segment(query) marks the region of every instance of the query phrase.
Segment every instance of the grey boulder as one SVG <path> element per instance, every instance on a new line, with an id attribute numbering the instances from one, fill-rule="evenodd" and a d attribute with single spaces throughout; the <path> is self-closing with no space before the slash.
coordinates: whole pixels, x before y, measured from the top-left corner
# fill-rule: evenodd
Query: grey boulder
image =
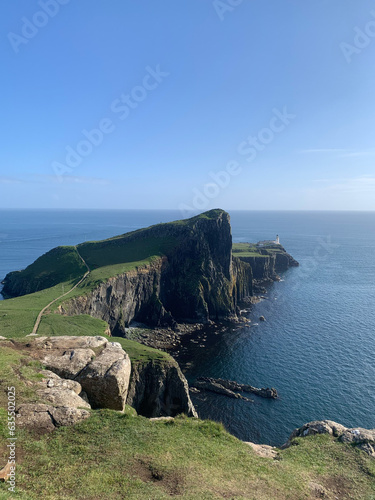
<path id="1" fill-rule="evenodd" d="M 90 403 L 93 408 L 106 408 L 123 411 L 127 397 L 131 370 L 130 358 L 118 342 L 109 342 L 103 337 L 73 337 L 65 336 L 46 339 L 40 342 L 41 348 L 48 348 L 49 352 L 41 359 L 47 368 L 60 376 L 80 384 Z M 55 383 L 52 379 L 48 383 L 52 388 Z M 78 389 L 70 388 L 79 394 Z"/>
<path id="2" fill-rule="evenodd" d="M 52 432 L 57 427 L 67 425 L 74 425 L 90 416 L 89 410 L 67 407 L 58 407 L 58 408 L 44 404 L 35 403 L 37 404 L 21 404 L 17 410 L 17 424 L 20 428 L 25 427 L 37 431 L 42 434 Z"/>
<path id="3" fill-rule="evenodd" d="M 290 446 L 294 438 L 310 436 L 316 434 L 329 434 L 336 438 L 341 442 L 351 444 L 366 452 L 370 456 L 375 458 L 375 429 L 370 430 L 361 428 L 347 428 L 340 424 L 330 420 L 325 420 L 321 421 L 315 421 L 305 424 L 301 427 L 294 430 L 287 441 L 281 448 L 286 448 Z"/>

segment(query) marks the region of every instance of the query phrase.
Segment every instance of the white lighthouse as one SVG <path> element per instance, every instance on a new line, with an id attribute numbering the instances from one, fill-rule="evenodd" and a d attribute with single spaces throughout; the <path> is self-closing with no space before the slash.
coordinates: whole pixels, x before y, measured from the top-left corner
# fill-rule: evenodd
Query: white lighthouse
<path id="1" fill-rule="evenodd" d="M 279 235 L 276 235 L 276 239 L 275 242 L 276 244 L 280 244 Z"/>

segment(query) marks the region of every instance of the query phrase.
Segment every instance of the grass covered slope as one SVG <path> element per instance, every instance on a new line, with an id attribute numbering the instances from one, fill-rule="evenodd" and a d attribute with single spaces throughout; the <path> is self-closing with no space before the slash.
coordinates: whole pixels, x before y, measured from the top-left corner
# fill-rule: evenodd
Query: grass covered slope
<path id="1" fill-rule="evenodd" d="M 39 435 L 17 428 L 17 486 L 12 498 L 57 500 L 80 499 L 84 500 L 109 499 L 160 500 L 173 497 L 194 500 L 222 499 L 289 500 L 324 498 L 331 500 L 373 500 L 375 496 L 375 460 L 350 445 L 341 443 L 328 435 L 317 435 L 294 439 L 294 446 L 278 452 L 277 460 L 260 457 L 247 445 L 225 431 L 221 424 L 180 416 L 171 421 L 153 421 L 137 415 L 133 408 L 127 407 L 124 413 L 108 410 L 92 410 L 89 419 L 73 427 L 62 427 L 50 434 Z M 17 405 L 35 399 L 35 386 L 31 385 L 40 379 L 41 362 L 34 361 L 21 349 L 14 349 L 13 343 L 4 340 L 0 344 L 0 377 L 4 387 L 16 386 Z M 156 362 L 168 363 L 169 355 L 126 339 L 112 337 L 111 340 L 120 342 L 130 356 L 132 363 Z M 0 468 L 6 463 L 8 455 L 6 444 L 6 391 L 0 391 Z M 0 499 L 10 497 L 6 483 L 0 483 Z M 27 339 L 19 341 L 21 345 L 27 343 Z M 73 318 L 62 318 L 68 322 Z"/>
<path id="2" fill-rule="evenodd" d="M 32 264 L 22 271 L 16 271 L 8 274 L 4 281 L 3 293 L 7 296 L 17 296 L 29 294 L 48 288 L 54 287 L 56 285 L 67 281 L 71 281 L 82 277 L 87 270 L 75 247 L 64 246 L 66 247 L 58 247 L 48 252 L 39 258 Z"/>
<path id="3" fill-rule="evenodd" d="M 233 256 L 241 258 L 242 257 L 264 257 L 259 251 L 258 247 L 254 244 L 246 243 L 234 243 L 232 247 L 232 250 Z"/>
<path id="4" fill-rule="evenodd" d="M 71 288 L 75 282 L 64 282 L 54 287 L 31 294 L 6 300 L 0 301 L 0 336 L 11 337 L 24 337 L 32 332 L 35 322 L 39 313 L 45 306 Z"/>
<path id="5" fill-rule="evenodd" d="M 234 276 L 232 266 L 232 241 L 229 215 L 222 210 L 216 209 L 189 219 L 156 225 L 102 241 L 84 243 L 75 247 L 63 247 L 64 264 L 62 268 L 57 260 L 62 252 L 61 248 L 50 251 L 25 270 L 9 274 L 5 280 L 5 289 L 8 294 L 24 295 L 35 289 L 50 289 L 60 279 L 65 283 L 67 279 L 81 280 L 89 266 L 90 271 L 74 290 L 54 304 L 51 310 L 57 310 L 71 316 L 89 314 L 106 321 L 110 324 L 111 331 L 122 334 L 126 325 L 134 319 L 153 325 L 173 325 L 177 321 L 204 321 L 234 318 L 238 301 L 250 290 L 251 272 L 239 272 Z M 242 280 L 240 284 L 235 281 L 238 274 Z M 239 263 L 236 269 L 242 270 Z"/>
<path id="6" fill-rule="evenodd" d="M 41 498 L 48 500 L 81 499 L 92 500 L 102 498 L 114 499 L 159 500 L 174 497 L 195 500 L 228 498 L 232 499 L 293 500 L 314 498 L 372 500 L 375 494 L 375 461 L 364 454 L 337 442 L 328 436 L 317 436 L 297 439 L 294 446 L 279 453 L 279 461 L 258 457 L 249 446 L 228 434 L 220 424 L 182 417 L 168 422 L 154 422 L 136 415 L 129 407 L 124 414 L 108 410 L 93 410 L 90 419 L 74 427 L 63 427 L 51 434 L 39 437 L 19 431 L 18 449 L 20 458 L 17 470 L 17 493 L 14 498 L 33 500 Z M 0 484 L 0 494 L 6 499 L 5 484 Z"/>
<path id="7" fill-rule="evenodd" d="M 147 264 L 156 258 L 168 254 L 177 246 L 179 242 L 173 229 L 191 228 L 200 220 L 212 220 L 224 211 L 218 209 L 210 211 L 190 219 L 155 225 L 121 235 L 105 240 L 82 243 L 76 247 L 68 246 L 63 246 L 55 248 L 40 257 L 24 270 L 11 272 L 5 277 L 3 293 L 8 296 L 13 297 L 29 294 L 52 287 L 60 283 L 81 278 L 87 270 L 80 256 L 86 261 L 91 270 L 106 268 L 99 272 L 94 274 L 93 282 L 111 277 L 143 264 Z"/>

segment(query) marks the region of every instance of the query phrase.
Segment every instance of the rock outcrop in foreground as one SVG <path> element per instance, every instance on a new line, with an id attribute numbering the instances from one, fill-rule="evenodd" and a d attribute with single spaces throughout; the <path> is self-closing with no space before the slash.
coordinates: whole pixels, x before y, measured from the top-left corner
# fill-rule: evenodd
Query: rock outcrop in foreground
<path id="1" fill-rule="evenodd" d="M 362 428 L 347 428 L 340 424 L 330 420 L 324 420 L 322 421 L 313 421 L 303 425 L 303 426 L 294 430 L 290 436 L 286 444 L 282 448 L 289 447 L 292 443 L 293 439 L 297 437 L 302 437 L 311 436 L 317 434 L 328 434 L 333 436 L 339 440 L 340 442 L 352 444 L 365 452 L 370 456 L 375 458 L 375 429 L 370 430 Z"/>
<path id="2" fill-rule="evenodd" d="M 59 426 L 72 425 L 89 417 L 91 408 L 105 408 L 123 411 L 126 404 L 134 407 L 139 414 L 149 417 L 174 416 L 182 412 L 190 416 L 198 416 L 189 397 L 188 384 L 178 365 L 172 358 L 164 363 L 155 361 L 147 363 L 134 363 L 132 368 L 129 357 L 118 342 L 109 342 L 105 337 L 83 337 L 61 336 L 59 337 L 40 337 L 29 343 L 35 359 L 39 359 L 48 369 L 40 372 L 45 378 L 39 383 L 36 393 L 42 402 L 21 404 L 18 409 L 18 422 L 20 426 L 38 429 L 41 432 L 48 432 Z"/>
<path id="3" fill-rule="evenodd" d="M 43 370 L 41 373 L 45 378 L 37 384 L 41 387 L 36 392 L 39 397 L 50 404 L 36 403 L 21 404 L 17 410 L 17 425 L 33 429 L 41 433 L 52 432 L 56 427 L 73 425 L 89 417 L 91 413 L 87 410 L 91 408 L 90 404 L 86 401 L 81 385 L 77 382 L 62 379 L 56 374 L 48 370 Z"/>
<path id="4" fill-rule="evenodd" d="M 49 369 L 61 377 L 78 382 L 87 396 L 88 400 L 93 408 L 106 408 L 123 411 L 125 406 L 130 379 L 131 365 L 129 357 L 119 343 L 109 342 L 105 337 L 80 337 L 62 336 L 60 337 L 42 338 L 35 341 L 41 349 L 41 361 Z"/>

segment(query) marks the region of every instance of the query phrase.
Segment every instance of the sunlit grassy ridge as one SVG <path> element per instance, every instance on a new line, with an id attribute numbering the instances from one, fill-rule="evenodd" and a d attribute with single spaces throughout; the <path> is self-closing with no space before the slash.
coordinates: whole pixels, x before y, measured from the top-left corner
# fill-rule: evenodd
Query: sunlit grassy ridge
<path id="1" fill-rule="evenodd" d="M 104 269 L 93 277 L 93 281 L 107 278 L 149 262 L 170 252 L 179 244 L 180 231 L 176 232 L 172 229 L 191 228 L 201 219 L 214 219 L 224 212 L 218 208 L 189 219 L 159 224 L 100 241 L 86 242 L 76 246 L 63 246 L 53 249 L 40 257 L 24 270 L 10 273 L 6 280 L 5 290 L 13 290 L 12 294 L 21 295 L 28 294 L 51 287 L 63 282 L 77 280 L 83 276 L 87 269 L 81 258 L 82 256 L 91 270 Z"/>
<path id="2" fill-rule="evenodd" d="M 233 256 L 238 257 L 256 257 L 265 258 L 266 256 L 259 253 L 259 251 L 258 247 L 254 244 L 244 243 L 234 243 L 232 248 Z"/>
<path id="3" fill-rule="evenodd" d="M 22 288 L 24 292 L 22 295 L 33 293 L 47 288 L 51 288 L 61 283 L 74 280 L 82 277 L 87 270 L 78 253 L 75 247 L 69 246 L 62 246 L 53 249 L 40 257 L 23 271 L 16 271 L 8 275 L 12 283 L 11 288 Z"/>
<path id="4" fill-rule="evenodd" d="M 36 320 L 39 313 L 45 306 L 71 288 L 75 282 L 64 282 L 54 287 L 31 294 L 11 299 L 0 301 L 0 335 L 8 337 L 22 337 L 31 333 Z"/>
<path id="5" fill-rule="evenodd" d="M 42 308 L 71 288 L 83 277 L 87 269 L 81 257 L 85 260 L 91 271 L 82 283 L 68 295 L 51 306 L 51 310 L 55 311 L 61 303 L 74 297 L 88 294 L 100 284 L 112 277 L 156 263 L 175 248 L 179 241 L 177 234 L 181 234 L 181 228 L 186 235 L 200 220 L 214 219 L 225 212 L 216 209 L 189 219 L 160 224 L 121 235 L 102 241 L 87 242 L 75 247 L 59 247 L 48 252 L 22 271 L 11 273 L 11 280 L 15 280 L 29 294 L 0 302 L 0 335 L 18 337 L 31 333 L 38 314 Z M 61 331 L 62 320 L 48 315 L 42 321 L 39 331 L 49 334 Z M 87 332 L 91 327 L 93 332 L 103 331 L 103 325 L 90 325 L 89 320 L 75 318 L 70 321 L 69 327 Z"/>

